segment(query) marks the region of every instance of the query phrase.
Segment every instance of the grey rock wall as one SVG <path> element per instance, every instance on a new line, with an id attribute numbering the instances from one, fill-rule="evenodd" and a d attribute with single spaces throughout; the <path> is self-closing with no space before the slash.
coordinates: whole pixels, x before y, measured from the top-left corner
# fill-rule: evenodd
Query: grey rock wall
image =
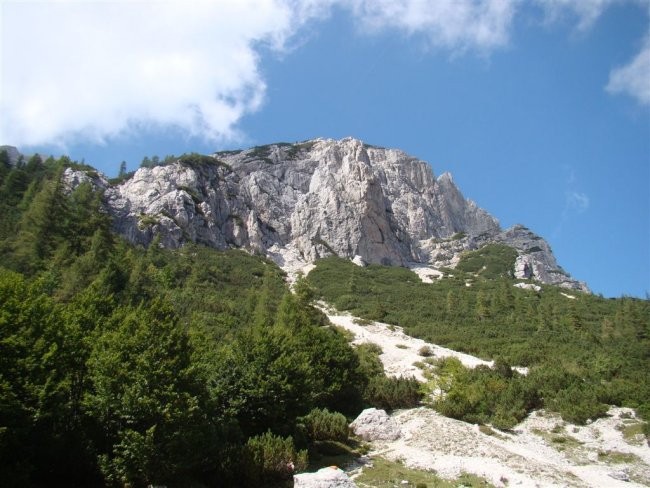
<path id="1" fill-rule="evenodd" d="M 279 144 L 217 154 L 194 161 L 182 160 L 170 165 L 139 169 L 131 179 L 105 190 L 107 208 L 115 218 L 116 230 L 132 242 L 148 245 L 157 234 L 165 247 L 176 248 L 187 242 L 197 242 L 217 248 L 238 247 L 268 255 L 287 268 L 333 254 L 349 258 L 360 256 L 365 262 L 398 265 L 428 263 L 437 266 L 453 266 L 463 251 L 478 248 L 490 242 L 502 242 L 515 248 L 520 254 L 515 271 L 519 277 L 527 277 L 572 288 L 587 289 L 559 268 L 546 242 L 520 225 L 503 232 L 494 217 L 463 196 L 448 173 L 435 177 L 430 165 L 398 150 L 373 147 L 351 138 L 341 140 L 319 139 L 297 144 Z"/>

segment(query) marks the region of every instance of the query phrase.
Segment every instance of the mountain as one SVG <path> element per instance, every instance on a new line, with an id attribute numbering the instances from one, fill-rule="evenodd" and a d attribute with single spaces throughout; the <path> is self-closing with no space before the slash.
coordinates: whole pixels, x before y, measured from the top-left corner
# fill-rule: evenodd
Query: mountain
<path id="1" fill-rule="evenodd" d="M 501 243 L 516 249 L 518 256 L 512 273 L 518 278 L 532 278 L 541 282 L 586 291 L 586 285 L 570 277 L 557 263 L 547 242 L 523 226 L 518 225 L 504 231 L 494 217 L 463 196 L 448 172 L 435 177 L 430 165 L 399 150 L 374 147 L 352 138 L 339 140 L 317 139 L 295 144 L 280 143 L 238 151 L 219 152 L 210 156 L 188 155 L 171 164 L 140 169 L 120 184 L 111 186 L 99 177 L 93 181 L 104 188 L 107 207 L 114 218 L 117 231 L 131 242 L 147 245 L 158 235 L 164 247 L 177 248 L 190 240 L 219 249 L 238 247 L 267 255 L 286 270 L 297 270 L 319 258 L 330 255 L 352 258 L 358 255 L 363 262 L 396 265 L 426 264 L 435 267 L 454 267 L 463 252 L 480 248 L 490 243 Z M 70 182 L 88 177 L 70 169 L 65 173 Z"/>
<path id="2" fill-rule="evenodd" d="M 538 446 L 559 433 L 564 454 L 583 463 L 586 454 L 572 436 L 588 435 L 612 403 L 629 409 L 609 424 L 620 436 L 615 449 L 598 457 L 596 467 L 603 477 L 613 464 L 632 484 L 649 482 L 638 456 L 649 459 L 639 445 L 647 441 L 650 412 L 650 301 L 625 297 L 610 299 L 549 285 L 540 293 L 530 293 L 533 283 L 517 283 L 503 275 L 539 273 L 542 265 L 555 271 L 555 261 L 538 264 L 531 257 L 553 257 L 545 242 L 520 225 L 503 232 L 493 218 L 463 198 L 448 175 L 435 179 L 427 165 L 405 155 L 347 140 L 271 146 L 209 156 L 190 154 L 109 181 L 90 167 L 62 158 L 21 157 L 13 166 L 1 149 L 0 180 L 0 383 L 5 401 L 0 406 L 0 469 L 4 486 L 281 486 L 308 463 L 316 469 L 360 456 L 357 439 L 348 439 L 348 422 L 367 407 L 395 410 L 419 406 L 423 398 L 442 414 L 470 423 L 466 427 L 481 438 L 509 436 L 521 448 L 520 422 L 534 410 L 542 408 L 549 427 L 538 433 L 540 415 L 531 415 Z M 365 342 L 377 325 L 391 335 L 400 363 L 427 371 L 441 380 L 421 385 L 411 378 L 387 376 L 381 361 L 389 352 L 384 343 Z M 290 288 L 284 272 L 261 254 L 270 254 L 287 268 L 336 251 L 343 256 L 319 259 L 306 277 Z M 439 344 L 495 363 L 469 370 L 420 341 Z M 437 266 L 444 276 L 433 286 L 416 279 L 410 270 L 397 266 L 359 266 L 360 252 L 368 259 L 412 266 L 423 277 Z M 330 305 L 345 315 L 346 321 L 364 333 L 362 344 L 326 319 Z M 134 242 L 149 246 L 133 245 L 111 232 L 111 225 Z M 557 431 L 558 422 L 579 423 L 564 432 Z M 421 342 L 403 340 L 400 330 Z"/>

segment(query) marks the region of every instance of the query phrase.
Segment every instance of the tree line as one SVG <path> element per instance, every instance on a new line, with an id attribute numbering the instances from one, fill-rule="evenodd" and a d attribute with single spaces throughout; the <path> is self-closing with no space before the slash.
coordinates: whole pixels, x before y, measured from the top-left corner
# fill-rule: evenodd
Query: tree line
<path id="1" fill-rule="evenodd" d="M 363 407 L 377 404 L 377 399 L 410 391 L 408 401 L 420 401 L 419 387 L 404 380 L 384 380 L 386 393 L 377 387 L 378 378 L 384 378 L 376 353 L 353 350 L 345 336 L 330 326 L 321 312 L 309 305 L 314 293 L 303 279 L 290 294 L 282 271 L 269 260 L 237 250 L 222 252 L 191 244 L 177 251 L 162 249 L 156 239 L 147 249 L 133 246 L 112 233 L 112 221 L 102 206 L 102 193 L 87 182 L 69 189 L 61 178 L 66 166 L 91 170 L 66 158 L 43 160 L 38 156 L 14 166 L 0 160 L 0 468 L 2 486 L 144 486 L 155 483 L 176 486 L 269 486 L 285 483 L 296 470 L 304 469 L 323 436 L 341 439 L 340 416 L 354 417 Z"/>

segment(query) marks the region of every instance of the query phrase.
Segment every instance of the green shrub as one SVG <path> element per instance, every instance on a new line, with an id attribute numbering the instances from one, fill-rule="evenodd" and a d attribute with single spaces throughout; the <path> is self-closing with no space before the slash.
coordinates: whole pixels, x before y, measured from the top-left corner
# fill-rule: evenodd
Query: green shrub
<path id="1" fill-rule="evenodd" d="M 423 397 L 420 383 L 414 378 L 378 376 L 370 379 L 369 383 L 364 396 L 364 400 L 371 406 L 387 410 L 392 410 L 402 408 L 412 408 L 418 406 Z"/>
<path id="2" fill-rule="evenodd" d="M 188 154 L 184 154 L 179 157 L 178 162 L 183 166 L 189 167 L 195 169 L 199 169 L 205 166 L 219 166 L 224 168 L 227 170 L 231 169 L 229 165 L 212 156 L 199 154 L 194 152 Z"/>
<path id="3" fill-rule="evenodd" d="M 497 429 L 510 429 L 525 417 L 527 411 L 540 405 L 540 400 L 534 387 L 526 378 L 512 373 L 509 367 L 505 368 L 506 364 L 498 361 L 494 368 L 479 366 L 473 369 L 467 369 L 456 360 L 439 360 L 436 366 L 438 377 L 438 386 L 447 393 L 435 402 L 436 409 L 444 415 L 471 423 L 490 423 Z"/>
<path id="4" fill-rule="evenodd" d="M 264 434 L 249 438 L 244 449 L 243 465 L 243 472 L 247 473 L 248 480 L 251 486 L 291 479 L 294 473 L 304 470 L 308 463 L 306 450 L 296 451 L 292 437 L 283 438 L 275 435 L 269 431 Z"/>
<path id="5" fill-rule="evenodd" d="M 601 413 L 603 404 L 635 407 L 640 418 L 650 419 L 650 380 L 647 374 L 650 339 L 650 301 L 632 298 L 608 299 L 588 294 L 577 293 L 574 300 L 567 300 L 560 288 L 545 285 L 543 293 L 535 294 L 512 287 L 516 282 L 510 278 L 517 252 L 507 247 L 496 245 L 465 254 L 456 269 L 444 269 L 445 277 L 432 284 L 421 283 L 409 269 L 372 265 L 361 268 L 346 260 L 335 258 L 321 259 L 308 278 L 319 297 L 329 303 L 341 304 L 355 316 L 370 319 L 380 318 L 391 327 L 401 327 L 408 335 L 486 359 L 498 359 L 487 383 L 472 377 L 470 383 L 477 383 L 476 394 L 470 398 L 475 413 L 482 412 L 490 423 L 503 427 L 521 418 L 523 408 L 559 409 L 583 421 Z M 595 400 L 581 394 L 576 404 L 557 395 L 572 385 L 594 392 Z M 512 372 L 510 365 L 527 366 L 530 372 L 525 381 Z M 435 384 L 448 392 L 452 375 L 447 371 L 442 380 L 438 379 Z M 460 391 L 459 402 L 452 411 L 463 410 L 463 395 Z M 469 288 L 465 283 L 471 277 L 473 283 Z"/>
<path id="6" fill-rule="evenodd" d="M 365 343 L 357 345 L 356 352 L 359 359 L 359 372 L 366 377 L 369 378 L 376 376 L 384 376 L 384 370 L 383 365 L 379 357 L 383 352 L 380 346 L 374 343 Z"/>
<path id="7" fill-rule="evenodd" d="M 422 346 L 418 351 L 418 354 L 423 357 L 430 357 L 434 354 L 432 350 L 429 346 L 425 345 L 426 346 Z"/>
<path id="8" fill-rule="evenodd" d="M 456 267 L 457 270 L 474 273 L 478 273 L 487 278 L 497 278 L 501 276 L 511 276 L 513 272 L 515 263 L 517 256 L 517 251 L 511 247 L 501 244 L 489 244 L 478 250 L 464 253 Z"/>
<path id="9" fill-rule="evenodd" d="M 326 409 L 320 409 L 316 408 L 308 412 L 310 413 L 299 420 L 305 427 L 309 438 L 313 441 L 319 441 L 332 440 L 344 442 L 348 440 L 348 422 L 344 415 L 337 412 L 331 412 Z"/>
<path id="10" fill-rule="evenodd" d="M 606 415 L 608 407 L 599 401 L 593 391 L 587 386 L 571 385 L 569 388 L 559 391 L 556 396 L 551 402 L 551 408 L 559 412 L 563 419 L 576 424 L 585 424 L 589 419 L 593 420 Z"/>

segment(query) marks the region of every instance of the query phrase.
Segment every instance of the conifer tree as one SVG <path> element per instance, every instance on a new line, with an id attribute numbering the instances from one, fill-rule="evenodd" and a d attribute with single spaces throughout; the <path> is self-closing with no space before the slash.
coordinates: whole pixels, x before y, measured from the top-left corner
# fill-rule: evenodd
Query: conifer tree
<path id="1" fill-rule="evenodd" d="M 62 184 L 59 171 L 53 178 L 44 182 L 42 189 L 38 192 L 21 218 L 18 234 L 14 243 L 15 257 L 19 267 L 23 271 L 31 273 L 43 267 L 45 261 L 68 236 L 69 215 L 66 198 L 63 192 Z"/>
<path id="2" fill-rule="evenodd" d="M 0 187 L 2 187 L 3 182 L 6 175 L 10 172 L 12 167 L 9 156 L 7 150 L 0 150 Z"/>
<path id="3" fill-rule="evenodd" d="M 451 319 L 457 316 L 458 312 L 458 299 L 454 291 L 450 289 L 447 293 L 446 298 L 446 315 L 447 319 Z"/>
<path id="4" fill-rule="evenodd" d="M 476 316 L 479 320 L 484 320 L 490 317 L 490 307 L 489 300 L 486 294 L 483 290 L 480 290 L 477 295 L 476 300 L 476 306 L 475 310 Z"/>

